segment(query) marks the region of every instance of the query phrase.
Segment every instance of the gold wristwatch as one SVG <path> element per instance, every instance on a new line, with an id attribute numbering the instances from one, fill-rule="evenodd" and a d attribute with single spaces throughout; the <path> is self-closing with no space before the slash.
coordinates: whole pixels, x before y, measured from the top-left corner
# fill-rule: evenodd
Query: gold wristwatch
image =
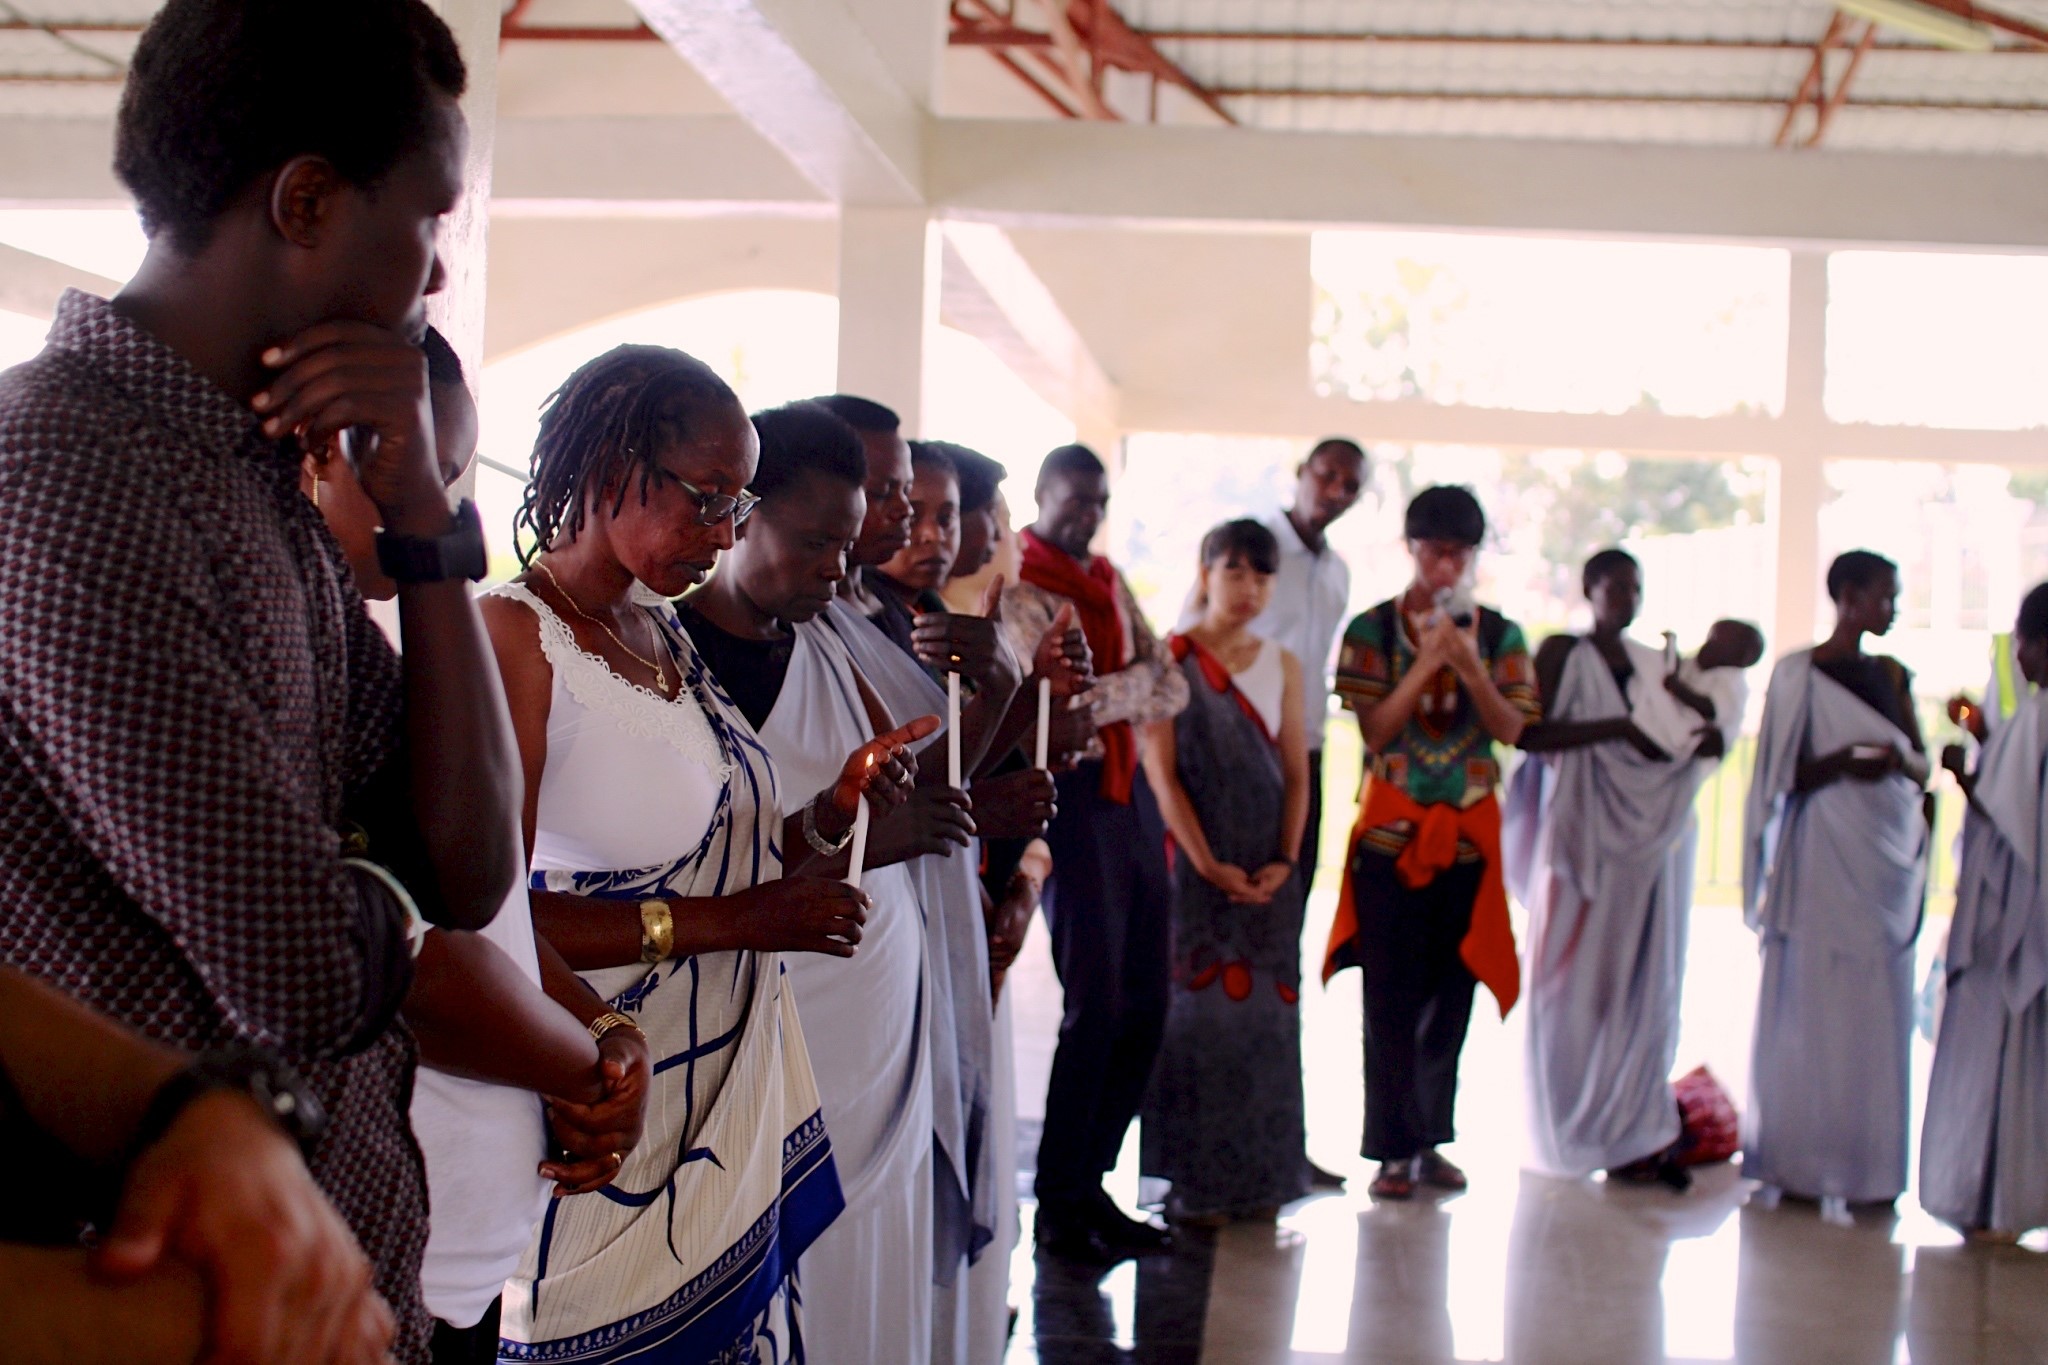
<path id="1" fill-rule="evenodd" d="M 671 956 L 674 948 L 674 925 L 672 908 L 664 899 L 652 898 L 639 902 L 642 930 L 641 962 L 650 964 L 665 960 Z"/>

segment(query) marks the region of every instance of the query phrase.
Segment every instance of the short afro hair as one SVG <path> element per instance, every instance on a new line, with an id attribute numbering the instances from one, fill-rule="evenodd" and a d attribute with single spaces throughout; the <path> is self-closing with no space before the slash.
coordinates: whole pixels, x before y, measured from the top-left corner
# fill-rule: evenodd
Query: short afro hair
<path id="1" fill-rule="evenodd" d="M 2043 583 L 2030 590 L 2023 600 L 2018 613 L 2015 634 L 2024 639 L 2035 640 L 2048 639 L 2048 583 Z"/>
<path id="2" fill-rule="evenodd" d="M 1084 444 L 1068 444 L 1056 448 L 1049 452 L 1042 462 L 1035 487 L 1043 490 L 1048 480 L 1056 476 L 1106 476 L 1107 470 L 1099 456 Z"/>
<path id="3" fill-rule="evenodd" d="M 1858 549 L 1843 553 L 1830 564 L 1826 579 L 1826 587 L 1831 600 L 1839 604 L 1849 591 L 1867 588 L 1882 580 L 1886 575 L 1897 575 L 1898 565 L 1890 559 L 1871 551 Z"/>
<path id="4" fill-rule="evenodd" d="M 188 254 L 205 248 L 215 222 L 243 190 L 300 155 L 322 156 L 352 185 L 373 188 L 431 133 L 436 95 L 459 99 L 467 85 L 466 67 L 449 27 L 421 0 L 170 0 L 144 31 L 132 59 L 118 114 L 114 169 L 135 198 L 144 231 L 153 238 L 166 231 L 172 244 Z"/>
<path id="5" fill-rule="evenodd" d="M 936 470 L 952 477 L 957 485 L 959 477 L 958 466 L 951 452 L 944 443 L 921 440 L 913 440 L 908 442 L 914 469 L 920 468 Z"/>
<path id="6" fill-rule="evenodd" d="M 1582 589 L 1589 596 L 1597 584 L 1622 569 L 1635 569 L 1640 576 L 1640 563 L 1635 557 L 1623 549 L 1612 547 L 1597 552 L 1586 561 L 1582 573 Z"/>
<path id="7" fill-rule="evenodd" d="M 1221 523 L 1205 534 L 1200 549 L 1200 561 L 1204 570 L 1223 564 L 1241 563 L 1262 575 L 1272 575 L 1278 572 L 1281 551 L 1278 539 L 1268 527 L 1255 519 L 1241 518 Z"/>
<path id="8" fill-rule="evenodd" d="M 848 394 L 832 394 L 813 400 L 833 413 L 858 433 L 889 436 L 901 430 L 901 419 L 895 411 L 876 401 Z"/>
<path id="9" fill-rule="evenodd" d="M 1404 518 L 1404 538 L 1409 541 L 1440 541 L 1476 548 L 1484 540 L 1487 524 L 1484 512 L 1473 493 L 1463 486 L 1438 485 L 1423 489 L 1410 502 Z"/>
<path id="10" fill-rule="evenodd" d="M 1356 460 L 1364 464 L 1369 464 L 1369 457 L 1363 446 L 1351 437 L 1331 436 L 1318 441 L 1309 451 L 1304 460 L 1312 460 L 1320 454 L 1333 454 Z"/>
<path id="11" fill-rule="evenodd" d="M 798 401 L 752 415 L 759 442 L 759 463 L 749 487 L 765 501 L 773 501 L 804 473 L 813 473 L 861 488 L 869 473 L 865 449 L 856 430 L 819 401 Z"/>
<path id="12" fill-rule="evenodd" d="M 919 445 L 931 447 L 950 459 L 957 475 L 960 488 L 960 511 L 964 514 L 977 513 L 992 507 L 996 500 L 1000 483 L 1007 477 L 1007 470 L 1001 463 L 975 450 L 955 443 L 943 441 L 913 442 L 913 457 Z"/>

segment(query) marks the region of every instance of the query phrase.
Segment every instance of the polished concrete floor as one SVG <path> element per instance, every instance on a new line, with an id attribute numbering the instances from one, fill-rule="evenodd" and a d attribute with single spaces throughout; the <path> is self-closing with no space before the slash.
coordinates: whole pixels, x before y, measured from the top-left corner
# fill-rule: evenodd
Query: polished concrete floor
<path id="1" fill-rule="evenodd" d="M 1020 1312 L 1010 1365 L 1433 1365 L 1504 1360 L 1524 1365 L 1652 1365 L 1656 1362 L 1737 1362 L 1760 1365 L 2048 1365 L 2048 1240 L 2004 1248 L 1968 1245 L 1920 1211 L 1909 1194 L 1893 1212 L 1859 1214 L 1851 1227 L 1825 1223 L 1811 1204 L 1764 1208 L 1731 1167 L 1705 1169 L 1692 1193 L 1552 1180 L 1521 1172 L 1520 1031 L 1479 1009 L 1466 1055 L 1460 1104 L 1461 1141 L 1451 1151 L 1474 1179 L 1468 1194 L 1376 1206 L 1362 1192 L 1371 1170 L 1354 1153 L 1360 1113 L 1358 980 L 1354 972 L 1303 996 L 1310 1148 L 1318 1162 L 1353 1177 L 1351 1191 L 1294 1204 L 1273 1223 L 1184 1236 L 1176 1254 L 1099 1271 L 1060 1264 L 1019 1248 L 1012 1297 Z M 1695 919 L 1680 1067 L 1706 1062 L 1741 1102 L 1756 972 L 1754 946 L 1733 908 L 1705 907 Z M 1040 929 L 1012 981 L 1019 1023 L 1020 1103 L 1028 1122 L 1039 1110 L 1059 1003 Z M 1130 1145 L 1111 1191 L 1134 1207 L 1139 1190 Z M 1327 893 L 1312 907 L 1310 941 L 1329 917 Z"/>

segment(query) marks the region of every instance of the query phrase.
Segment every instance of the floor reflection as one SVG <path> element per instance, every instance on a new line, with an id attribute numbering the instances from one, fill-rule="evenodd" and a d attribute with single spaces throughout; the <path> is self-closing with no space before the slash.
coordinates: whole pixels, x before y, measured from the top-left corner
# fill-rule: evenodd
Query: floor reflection
<path id="1" fill-rule="evenodd" d="M 1215 1247 L 1214 1235 L 1202 1230 L 1177 1235 L 1174 1254 L 1123 1261 L 1107 1268 L 1080 1265 L 1035 1253 L 1031 1247 L 1031 1209 L 1026 1207 L 1023 1244 L 1013 1263 L 1012 1302 L 1020 1308 L 1008 1362 L 1020 1365 L 1199 1365 Z"/>
<path id="2" fill-rule="evenodd" d="M 1733 1167 L 1706 1168 L 1690 1194 L 1522 1174 L 1520 1020 L 1476 1016 L 1464 1063 L 1456 1158 L 1474 1178 L 1469 1194 L 1375 1206 L 1362 1192 L 1371 1167 L 1353 1157 L 1360 1107 L 1357 976 L 1348 974 L 1302 998 L 1310 1150 L 1318 1162 L 1352 1176 L 1353 1193 L 1309 1199 L 1286 1210 L 1278 1226 L 1239 1225 L 1188 1243 L 1179 1257 L 1089 1273 L 1033 1258 L 1027 1243 L 1016 1260 L 1014 1365 L 1165 1361 L 1178 1365 L 1448 1365 L 1500 1361 L 1533 1365 L 2048 1365 L 2048 1237 L 2019 1248 L 1968 1247 L 1906 1197 L 1894 1211 L 1860 1213 L 1850 1228 L 1825 1224 L 1812 1204 L 1755 1205 Z M 1755 943 L 1731 908 L 1707 907 L 1695 918 L 1679 1069 L 1706 1061 L 1741 1102 L 1755 977 Z M 1028 1126 L 1037 1113 L 1059 998 L 1047 961 L 1019 963 L 1020 1098 Z M 1139 1192 L 1131 1143 L 1109 1189 L 1129 1208 Z M 1927 1058 L 1916 1045 L 1916 1093 Z"/>
<path id="3" fill-rule="evenodd" d="M 1350 1195 L 1319 1199 L 1289 1210 L 1279 1229 L 1231 1228 L 1218 1237 L 1202 1365 L 1319 1365 L 1338 1361 L 1393 1365 L 1446 1365 L 1505 1360 L 1521 1365 L 1686 1365 L 1711 1361 L 1764 1365 L 2048 1365 L 2048 1255 L 2039 1249 L 1966 1246 L 1920 1216 L 1865 1212 L 1847 1229 L 1824 1223 L 1815 1207 L 1788 1201 L 1776 1210 L 1746 1204 L 1749 1187 L 1724 1166 L 1704 1172 L 1693 1194 L 1522 1175 L 1514 1186 L 1447 1201 L 1380 1206 Z"/>

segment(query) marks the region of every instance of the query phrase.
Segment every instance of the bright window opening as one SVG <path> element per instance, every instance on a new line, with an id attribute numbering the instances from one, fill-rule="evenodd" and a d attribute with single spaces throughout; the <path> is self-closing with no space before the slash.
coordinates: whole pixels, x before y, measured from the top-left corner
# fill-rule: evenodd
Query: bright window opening
<path id="1" fill-rule="evenodd" d="M 1316 392 L 1362 400 L 1416 399 L 1436 403 L 1534 411 L 1613 414 L 1649 410 L 1693 417 L 1782 411 L 1789 290 L 1789 254 L 1778 249 L 1327 230 L 1314 235 L 1311 253 L 1314 299 L 1311 373 Z"/>

